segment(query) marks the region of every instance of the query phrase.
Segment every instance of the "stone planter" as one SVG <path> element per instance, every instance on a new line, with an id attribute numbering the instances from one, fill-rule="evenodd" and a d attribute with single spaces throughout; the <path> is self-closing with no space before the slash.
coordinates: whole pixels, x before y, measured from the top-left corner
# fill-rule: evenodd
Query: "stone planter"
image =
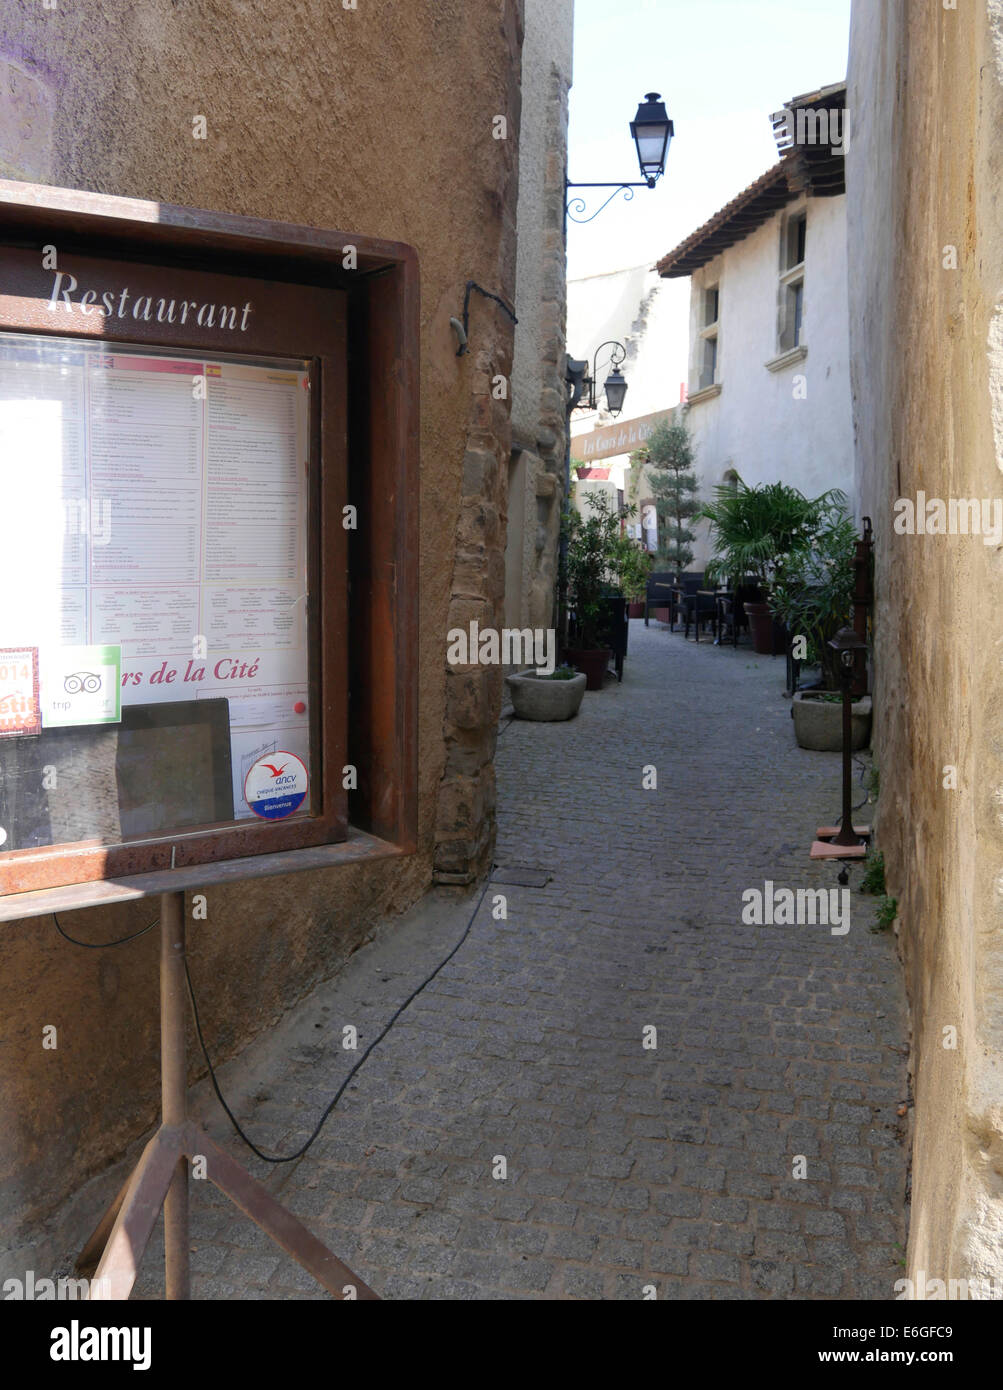
<path id="1" fill-rule="evenodd" d="M 842 704 L 813 697 L 812 692 L 798 692 L 793 699 L 791 709 L 797 742 L 800 747 L 811 750 L 838 752 L 842 750 Z M 872 701 L 870 696 L 863 696 L 856 700 L 851 707 L 852 721 L 852 749 L 856 751 L 867 746 L 870 734 L 872 715 Z"/>
<path id="2" fill-rule="evenodd" d="M 587 680 L 585 674 L 580 673 L 567 680 L 555 680 L 538 677 L 534 669 L 527 669 L 506 677 L 516 717 L 543 722 L 550 722 L 568 720 L 577 714 L 585 692 Z"/>

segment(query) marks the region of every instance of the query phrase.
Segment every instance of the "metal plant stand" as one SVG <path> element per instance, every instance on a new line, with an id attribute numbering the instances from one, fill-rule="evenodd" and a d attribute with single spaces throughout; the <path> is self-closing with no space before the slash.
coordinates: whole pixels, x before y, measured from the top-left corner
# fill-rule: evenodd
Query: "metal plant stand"
<path id="1" fill-rule="evenodd" d="M 334 1297 L 375 1300 L 379 1297 L 238 1163 L 215 1144 L 204 1129 L 187 1117 L 185 931 L 184 893 L 175 891 L 161 894 L 161 1068 L 162 1118 L 160 1127 L 77 1259 L 78 1273 L 92 1280 L 90 1299 L 128 1299 L 161 1208 L 164 1213 L 166 1299 L 181 1300 L 190 1298 L 188 1163 L 193 1158 L 205 1163 L 205 1175 Z"/>
<path id="2" fill-rule="evenodd" d="M 828 644 L 838 654 L 842 709 L 842 820 L 838 827 L 819 827 L 810 850 L 811 859 L 837 859 L 843 862 L 838 878 L 841 885 L 848 882 L 848 862 L 866 858 L 871 827 L 853 825 L 852 790 L 852 693 L 857 656 L 866 650 L 866 643 L 852 628 L 843 627 Z"/>

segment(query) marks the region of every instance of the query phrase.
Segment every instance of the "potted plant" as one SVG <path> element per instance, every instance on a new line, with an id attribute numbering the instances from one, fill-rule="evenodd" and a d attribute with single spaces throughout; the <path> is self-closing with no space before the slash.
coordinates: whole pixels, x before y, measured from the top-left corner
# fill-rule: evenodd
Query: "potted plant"
<path id="1" fill-rule="evenodd" d="M 761 601 L 744 603 L 756 653 L 771 654 L 775 651 L 774 613 L 770 603 L 773 590 L 782 580 L 786 567 L 811 548 L 815 537 L 839 514 L 846 497 L 835 488 L 811 500 L 798 490 L 783 483 L 761 484 L 750 488 L 739 479 L 715 488 L 715 502 L 703 508 L 702 515 L 710 521 L 715 552 L 706 572 L 707 581 L 754 582 L 764 595 Z"/>
<path id="2" fill-rule="evenodd" d="M 621 532 L 622 521 L 632 512 L 630 508 L 612 509 L 603 494 L 590 493 L 585 498 L 590 513 L 587 517 L 576 511 L 566 515 L 566 576 L 568 599 L 574 611 L 574 637 L 566 652 L 567 660 L 587 676 L 587 690 L 600 690 L 610 658 L 611 608 L 609 599 L 623 596 L 620 576 L 624 567 L 626 542 Z"/>
<path id="3" fill-rule="evenodd" d="M 523 670 L 506 677 L 516 717 L 541 722 L 565 721 L 577 715 L 586 689 L 587 677 L 567 665 L 560 665 L 550 675 L 541 675 L 534 669 Z"/>
<path id="4" fill-rule="evenodd" d="M 853 604 L 856 529 L 852 519 L 840 510 L 817 533 L 810 548 L 791 554 L 771 593 L 771 610 L 783 621 L 791 633 L 804 639 L 804 661 L 822 669 L 821 685 L 794 693 L 792 713 L 798 745 L 818 751 L 839 751 L 842 746 L 842 703 L 836 654 L 827 643 L 850 618 Z M 872 710 L 870 696 L 862 695 L 852 705 L 852 749 L 865 747 L 869 738 Z"/>
<path id="5" fill-rule="evenodd" d="M 621 591 L 628 604 L 628 617 L 633 618 L 643 617 L 648 578 L 652 567 L 652 557 L 640 542 L 621 535 L 615 545 L 611 567 L 615 574 Z"/>
<path id="6" fill-rule="evenodd" d="M 685 420 L 681 418 L 670 421 L 662 420 L 653 430 L 646 443 L 650 472 L 649 477 L 657 514 L 659 535 L 658 558 L 660 566 L 674 571 L 678 580 L 694 559 L 692 544 L 696 537 L 687 523 L 701 517 L 703 509 L 697 496 L 698 482 L 694 467 L 695 456 L 693 444 Z"/>

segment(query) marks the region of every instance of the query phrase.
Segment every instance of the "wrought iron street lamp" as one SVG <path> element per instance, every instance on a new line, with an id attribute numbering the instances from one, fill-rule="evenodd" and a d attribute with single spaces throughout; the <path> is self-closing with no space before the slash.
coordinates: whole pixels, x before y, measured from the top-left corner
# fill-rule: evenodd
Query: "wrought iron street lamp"
<path id="1" fill-rule="evenodd" d="M 616 365 L 605 380 L 604 391 L 610 413 L 615 417 L 621 413 L 628 384 Z"/>
<path id="2" fill-rule="evenodd" d="M 622 410 L 628 385 L 619 368 L 626 356 L 626 348 L 619 341 L 611 340 L 600 345 L 594 356 L 591 375 L 586 375 L 589 365 L 587 360 L 569 359 L 567 365 L 567 376 L 571 391 L 568 408 L 569 413 L 578 407 L 597 410 L 596 383 L 598 356 L 606 346 L 611 349 L 609 361 L 611 370 L 606 378 L 603 389 L 610 414 L 615 418 Z"/>
<path id="3" fill-rule="evenodd" d="M 574 215 L 585 212 L 586 206 L 585 200 L 577 196 L 566 205 L 566 217 L 580 224 L 593 220 L 619 192 L 623 191 L 625 201 L 632 201 L 634 187 L 654 188 L 657 181 L 664 172 L 665 162 L 674 130 L 673 122 L 667 115 L 659 92 L 650 92 L 640 104 L 634 120 L 630 122 L 630 131 L 636 147 L 640 171 L 644 182 L 566 182 L 566 187 L 613 188 L 613 192 L 598 209 L 588 217 Z"/>
<path id="4" fill-rule="evenodd" d="M 629 127 L 637 148 L 640 171 L 649 187 L 654 187 L 656 180 L 662 175 L 669 146 L 674 130 L 672 121 L 668 118 L 659 93 L 647 93 Z"/>

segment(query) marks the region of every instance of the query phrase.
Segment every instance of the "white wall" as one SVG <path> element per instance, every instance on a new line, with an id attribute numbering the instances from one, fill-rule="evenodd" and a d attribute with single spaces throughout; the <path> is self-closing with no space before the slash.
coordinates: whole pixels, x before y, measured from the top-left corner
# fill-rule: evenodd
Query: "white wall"
<path id="1" fill-rule="evenodd" d="M 568 285 L 568 354 L 588 360 L 591 365 L 595 350 L 610 338 L 624 344 L 628 355 L 621 369 L 629 385 L 620 420 L 630 420 L 673 407 L 679 402 L 680 386 L 686 379 L 688 303 L 687 282 L 662 280 L 652 266 L 644 265 L 572 281 Z M 614 422 L 603 409 L 597 413 L 577 412 L 572 421 L 572 457 L 582 457 L 573 441 L 598 426 Z M 620 486 L 624 486 L 623 473 L 630 460 L 627 454 L 600 460 Z M 608 370 L 608 351 L 601 355 L 598 372 L 600 392 Z"/>
<path id="2" fill-rule="evenodd" d="M 808 199 L 802 343 L 809 348 L 805 359 L 774 373 L 764 364 L 779 355 L 778 324 L 781 212 L 692 276 L 690 323 L 690 394 L 698 388 L 702 289 L 719 282 L 721 295 L 717 380 L 722 385 L 720 395 L 691 404 L 686 416 L 696 448 L 702 498 L 708 500 L 728 470 L 734 469 L 747 485 L 783 480 L 811 497 L 836 486 L 846 492 L 852 510 L 854 489 L 854 458 L 849 371 L 845 197 Z M 705 537 L 700 538 L 692 568 L 699 569 L 710 554 Z M 795 398 L 796 377 L 803 377 L 806 399 Z M 799 206 L 792 202 L 784 212 L 788 215 Z"/>

